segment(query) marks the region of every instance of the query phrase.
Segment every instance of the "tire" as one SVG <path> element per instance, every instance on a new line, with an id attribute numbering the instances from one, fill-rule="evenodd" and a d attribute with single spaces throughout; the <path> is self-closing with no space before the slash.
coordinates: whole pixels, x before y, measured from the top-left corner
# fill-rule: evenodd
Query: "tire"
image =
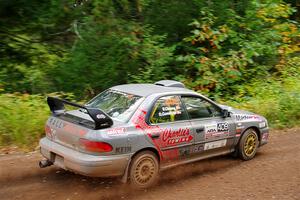
<path id="1" fill-rule="evenodd" d="M 145 189 L 150 187 L 156 184 L 158 180 L 159 168 L 159 163 L 157 157 L 153 152 L 149 151 L 145 151 L 138 153 L 133 159 L 131 163 L 129 171 L 130 173 L 129 177 L 130 179 L 130 184 L 133 188 L 140 189 Z"/>
<path id="2" fill-rule="evenodd" d="M 241 159 L 246 161 L 251 159 L 254 158 L 255 154 L 256 154 L 259 142 L 257 133 L 256 132 L 254 129 L 249 129 L 245 131 L 240 140 L 238 147 L 238 155 Z"/>

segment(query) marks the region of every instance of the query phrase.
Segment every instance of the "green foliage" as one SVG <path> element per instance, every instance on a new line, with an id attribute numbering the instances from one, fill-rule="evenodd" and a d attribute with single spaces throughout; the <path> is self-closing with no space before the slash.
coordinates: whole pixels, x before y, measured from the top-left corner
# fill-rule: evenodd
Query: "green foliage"
<path id="1" fill-rule="evenodd" d="M 189 0 L 174 0 L 170 1 L 152 0 L 145 7 L 143 11 L 145 24 L 146 23 L 154 27 L 155 33 L 166 35 L 167 33 L 166 42 L 172 45 L 173 43 L 181 42 L 182 38 L 187 37 L 192 29 L 187 26 L 192 20 L 198 16 L 199 10 L 204 3 L 198 3 L 201 1 Z"/>
<path id="2" fill-rule="evenodd" d="M 259 81 L 253 82 L 249 84 L 242 88 L 243 92 L 246 91 L 248 96 L 240 98 L 236 97 L 233 99 L 226 102 L 228 104 L 234 107 L 255 112 L 260 114 L 264 116 L 268 119 L 270 127 L 277 128 L 291 127 L 299 125 L 300 117 L 300 86 L 298 82 L 300 75 L 295 76 L 291 76 L 282 78 L 280 80 L 268 79 L 263 81 Z"/>
<path id="3" fill-rule="evenodd" d="M 18 39 L 17 41 L 7 41 L 7 45 L 9 46 L 9 51 L 14 55 L 8 55 L 6 58 L 5 56 L 0 58 L 0 79 L 2 83 L 2 88 L 7 92 L 19 92 L 42 93 L 49 92 L 51 89 L 48 87 L 53 87 L 51 82 L 49 78 L 49 71 L 56 67 L 56 62 L 61 60 L 60 56 L 54 53 L 50 53 L 48 47 L 42 44 L 38 43 L 32 43 L 31 40 L 33 37 L 28 36 L 23 34 L 24 35 L 17 35 Z"/>
<path id="4" fill-rule="evenodd" d="M 194 29 L 191 36 L 184 39 L 184 43 L 185 53 L 178 56 L 178 61 L 184 62 L 184 74 L 177 78 L 183 80 L 189 87 L 216 97 L 220 96 L 227 98 L 235 94 L 236 86 L 244 84 L 245 80 L 250 81 L 272 75 L 287 70 L 284 68 L 278 68 L 279 64 L 289 56 L 288 50 L 294 53 L 300 50 L 296 42 L 299 38 L 299 29 L 293 22 L 289 22 L 288 17 L 293 11 L 287 4 L 281 3 L 268 3 L 264 4 L 254 1 L 244 10 L 244 14 L 240 15 L 234 10 L 228 7 L 225 19 L 216 16 L 209 7 L 203 7 L 201 11 L 201 17 L 190 24 Z"/>
<path id="5" fill-rule="evenodd" d="M 0 97 L 0 146 L 16 145 L 24 149 L 31 150 L 37 147 L 39 139 L 44 136 L 44 126 L 46 121 L 50 114 L 49 108 L 46 102 L 46 96 L 42 95 L 34 95 L 26 94 L 14 93 L 12 94 L 1 94 Z M 56 96 L 71 100 L 75 98 L 72 94 L 64 93 L 52 93 L 48 96 Z"/>
<path id="6" fill-rule="evenodd" d="M 57 81 L 56 85 L 62 86 L 58 90 L 73 92 L 79 95 L 94 95 L 100 91 L 117 84 L 122 84 L 130 82 L 153 81 L 165 78 L 165 67 L 171 59 L 172 53 L 172 48 L 166 47 L 161 42 L 164 37 L 151 34 L 151 29 L 147 27 L 142 27 L 135 23 L 127 24 L 123 26 L 124 21 L 112 21 L 108 24 L 101 23 L 101 25 L 95 20 L 89 21 L 80 32 L 81 38 L 77 40 L 72 52 L 65 63 L 62 63 L 60 67 L 53 71 L 53 75 Z"/>
<path id="7" fill-rule="evenodd" d="M 138 59 L 142 59 L 145 61 L 138 67 L 137 71 L 133 72 L 129 78 L 128 82 L 139 83 L 152 82 L 160 80 L 165 79 L 169 77 L 167 69 L 168 66 L 172 60 L 173 47 L 165 47 L 161 40 L 165 37 L 157 36 L 151 37 L 151 35 L 146 35 L 140 49 L 139 55 Z"/>
<path id="8" fill-rule="evenodd" d="M 49 109 L 45 101 L 45 97 L 40 95 L 16 94 L 2 94 L 0 97 L 0 145 L 7 145 L 14 144 L 23 147 L 36 148 L 38 139 L 44 134 L 44 125 L 47 118 L 49 114 Z"/>
<path id="9" fill-rule="evenodd" d="M 0 35 L 2 39 L 0 47 L 0 87 L 5 92 L 15 92 L 44 93 L 56 91 L 62 91 L 75 92 L 79 98 L 88 95 L 93 95 L 112 85 L 133 82 L 151 82 L 159 79 L 168 78 L 182 80 L 187 86 L 196 90 L 216 97 L 220 96 L 226 98 L 235 94 L 235 85 L 242 85 L 246 81 L 267 76 L 280 75 L 285 69 L 285 64 L 290 58 L 299 56 L 299 27 L 296 22 L 290 20 L 297 11 L 282 0 L 250 1 L 222 1 L 176 0 L 167 2 L 155 0 L 103 0 L 87 1 L 82 6 L 72 7 L 73 2 L 24 0 L 16 2 L 6 0 L 0 2 Z M 288 1 L 292 6 L 297 6 L 294 1 Z"/>

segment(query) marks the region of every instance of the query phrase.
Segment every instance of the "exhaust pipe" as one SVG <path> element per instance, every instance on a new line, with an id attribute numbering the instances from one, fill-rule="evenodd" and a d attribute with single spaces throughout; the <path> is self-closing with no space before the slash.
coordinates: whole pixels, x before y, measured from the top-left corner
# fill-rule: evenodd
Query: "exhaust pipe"
<path id="1" fill-rule="evenodd" d="M 53 163 L 51 161 L 47 160 L 41 160 L 39 163 L 39 167 L 42 168 L 43 168 L 53 165 Z"/>

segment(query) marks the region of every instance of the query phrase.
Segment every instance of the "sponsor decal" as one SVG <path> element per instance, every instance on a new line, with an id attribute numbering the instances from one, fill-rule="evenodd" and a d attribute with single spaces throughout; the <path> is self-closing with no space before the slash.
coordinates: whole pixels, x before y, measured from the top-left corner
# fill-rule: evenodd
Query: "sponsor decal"
<path id="1" fill-rule="evenodd" d="M 103 114 L 97 114 L 96 117 L 98 119 L 105 119 L 107 117 Z"/>
<path id="2" fill-rule="evenodd" d="M 267 141 L 269 136 L 269 133 L 264 133 L 262 136 L 262 141 Z"/>
<path id="3" fill-rule="evenodd" d="M 249 121 L 256 120 L 256 121 L 261 119 L 260 117 L 256 115 L 242 114 L 238 114 L 236 115 L 235 116 L 236 120 L 239 121 Z"/>
<path id="4" fill-rule="evenodd" d="M 204 144 L 197 144 L 196 146 L 195 144 L 193 151 L 194 153 L 198 153 L 204 151 Z"/>
<path id="5" fill-rule="evenodd" d="M 73 125 L 73 124 L 62 122 L 64 121 L 55 118 L 51 118 L 49 121 L 49 125 L 55 126 L 53 128 L 51 127 L 47 128 L 49 129 L 48 131 L 49 135 L 52 135 L 52 138 L 55 139 L 57 135 L 57 130 L 55 129 L 63 129 L 63 131 L 68 132 L 68 133 L 77 135 L 82 136 L 86 134 L 87 132 L 87 130 L 85 130 Z"/>
<path id="6" fill-rule="evenodd" d="M 171 107 L 162 107 L 162 111 L 175 111 L 181 109 L 180 106 L 175 106 Z"/>
<path id="7" fill-rule="evenodd" d="M 115 128 L 109 129 L 107 131 L 107 135 L 112 136 L 120 135 L 125 133 L 125 128 L 121 128 L 123 127 L 119 128 Z"/>
<path id="8" fill-rule="evenodd" d="M 206 143 L 204 146 L 204 150 L 208 150 L 222 147 L 226 146 L 227 140 L 225 139 L 223 140 L 212 142 Z"/>
<path id="9" fill-rule="evenodd" d="M 221 123 L 213 124 L 205 126 L 205 139 L 219 138 L 220 137 L 228 136 L 229 132 L 229 126 L 227 122 L 223 122 Z"/>
<path id="10" fill-rule="evenodd" d="M 124 147 L 116 147 L 116 151 L 115 149 L 116 153 L 124 154 L 125 153 L 131 152 L 132 147 L 130 146 L 126 146 Z"/>
<path id="11" fill-rule="evenodd" d="M 147 124 L 145 120 L 146 112 L 145 110 L 141 109 L 135 114 L 132 119 L 132 123 L 135 124 L 136 129 L 139 129 L 144 131 L 152 141 L 155 146 L 158 150 L 161 158 L 164 159 L 164 157 L 169 159 L 172 155 L 176 155 L 178 158 L 179 154 L 178 149 L 174 150 L 171 156 L 170 150 L 163 153 L 162 152 L 160 148 L 163 147 L 175 145 L 182 143 L 190 142 L 193 138 L 193 137 L 190 133 L 190 129 L 186 128 L 180 128 L 176 130 L 170 129 L 171 128 L 163 129 L 161 128 L 157 125 L 151 126 Z M 160 137 L 157 139 L 155 139 L 151 138 L 152 134 L 158 134 L 156 133 L 160 133 Z"/>
<path id="12" fill-rule="evenodd" d="M 184 147 L 179 149 L 179 154 L 181 157 L 185 157 L 189 156 L 191 152 L 190 151 L 190 147 Z"/>
<path id="13" fill-rule="evenodd" d="M 190 142 L 193 138 L 192 134 L 191 136 L 190 134 L 190 130 L 188 128 L 182 129 L 181 128 L 177 130 L 165 129 L 162 134 L 162 142 L 168 145 L 172 145 L 185 142 Z"/>
<path id="14" fill-rule="evenodd" d="M 159 117 L 167 116 L 172 115 L 180 115 L 182 113 L 180 109 L 181 109 L 180 106 L 174 106 L 172 107 L 162 107 L 162 112 L 160 112 L 158 113 Z"/>

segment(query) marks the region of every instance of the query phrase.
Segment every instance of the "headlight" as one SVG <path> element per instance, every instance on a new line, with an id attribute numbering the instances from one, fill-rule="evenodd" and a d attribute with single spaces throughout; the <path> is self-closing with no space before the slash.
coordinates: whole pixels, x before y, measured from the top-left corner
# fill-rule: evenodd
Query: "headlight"
<path id="1" fill-rule="evenodd" d="M 265 122 L 260 122 L 259 124 L 259 128 L 264 128 L 268 126 L 267 121 L 263 121 Z"/>

